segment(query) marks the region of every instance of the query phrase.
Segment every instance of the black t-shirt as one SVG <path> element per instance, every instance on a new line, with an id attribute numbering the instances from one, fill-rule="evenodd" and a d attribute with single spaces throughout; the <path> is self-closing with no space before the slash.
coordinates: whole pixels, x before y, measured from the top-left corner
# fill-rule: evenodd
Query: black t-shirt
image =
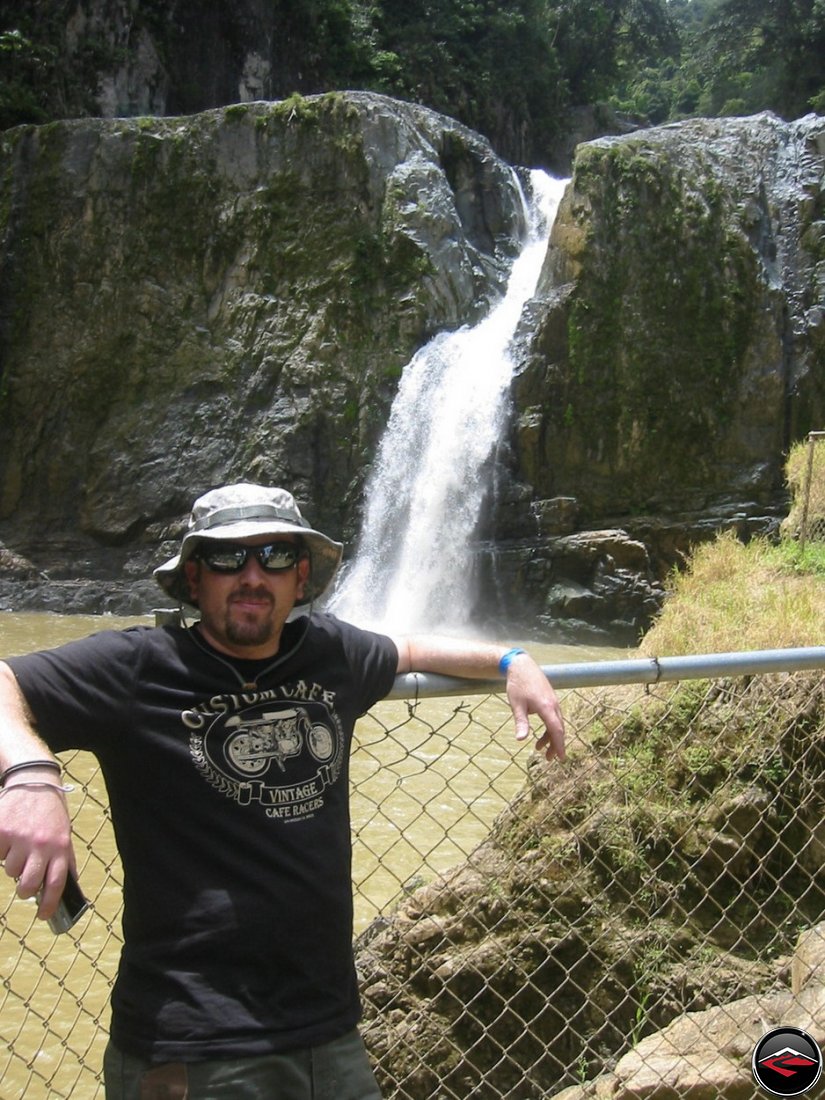
<path id="1" fill-rule="evenodd" d="M 348 768 L 353 722 L 390 690 L 398 661 L 393 641 L 315 613 L 300 644 L 306 618 L 287 624 L 281 642 L 282 662 L 233 663 L 181 628 L 139 627 L 101 633 L 55 649 L 8 660 L 42 735 L 53 751 L 85 748 L 97 756 L 107 785 L 117 843 L 124 869 L 124 946 L 112 999 L 112 1039 L 122 1050 L 157 1061 L 247 1056 L 327 1042 L 353 1028 L 360 1012 L 352 954 L 352 903 Z"/>

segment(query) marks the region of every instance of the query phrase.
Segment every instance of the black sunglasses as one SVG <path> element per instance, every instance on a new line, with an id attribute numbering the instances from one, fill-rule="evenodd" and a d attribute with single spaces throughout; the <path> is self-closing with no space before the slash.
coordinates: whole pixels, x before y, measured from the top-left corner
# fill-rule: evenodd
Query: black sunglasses
<path id="1" fill-rule="evenodd" d="M 302 555 L 302 547 L 295 543 L 282 541 L 259 546 L 250 546 L 234 543 L 219 542 L 215 543 L 206 542 L 201 545 L 194 556 L 213 572 L 227 574 L 240 572 L 252 555 L 263 569 L 270 572 L 283 571 L 294 567 Z"/>

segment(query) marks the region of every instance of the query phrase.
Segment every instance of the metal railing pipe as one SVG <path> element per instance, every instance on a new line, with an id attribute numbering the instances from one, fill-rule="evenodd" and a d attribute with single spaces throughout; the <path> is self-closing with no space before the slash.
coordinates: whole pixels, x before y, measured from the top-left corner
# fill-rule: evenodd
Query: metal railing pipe
<path id="1" fill-rule="evenodd" d="M 639 683 L 648 684 L 725 676 L 739 676 L 825 668 L 825 646 L 707 654 L 678 657 L 655 657 L 549 665 L 543 665 L 542 670 L 556 689 L 591 687 Z M 397 677 L 388 699 L 413 699 L 439 696 L 475 695 L 504 692 L 504 679 L 476 680 L 455 678 L 426 673 L 408 673 Z"/>

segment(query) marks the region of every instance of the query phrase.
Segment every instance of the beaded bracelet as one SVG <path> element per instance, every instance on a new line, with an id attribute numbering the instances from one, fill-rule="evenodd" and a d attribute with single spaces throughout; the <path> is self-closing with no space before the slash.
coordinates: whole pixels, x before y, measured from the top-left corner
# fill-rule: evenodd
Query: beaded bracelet
<path id="1" fill-rule="evenodd" d="M 0 787 L 4 786 L 6 781 L 9 776 L 21 770 L 42 767 L 53 769 L 59 774 L 62 771 L 61 766 L 56 760 L 35 760 L 25 761 L 12 765 L 0 774 Z"/>
<path id="2" fill-rule="evenodd" d="M 72 792 L 75 788 L 70 784 L 61 785 L 43 780 L 31 780 L 29 781 L 22 781 L 11 786 L 13 787 L 4 787 L 0 788 L 0 798 L 16 789 L 23 788 L 28 790 L 41 789 L 50 789 L 62 794 L 66 794 Z"/>
<path id="3" fill-rule="evenodd" d="M 498 667 L 499 671 L 502 676 L 506 675 L 509 665 L 516 656 L 527 653 L 524 649 L 515 647 L 504 653 L 500 659 Z"/>

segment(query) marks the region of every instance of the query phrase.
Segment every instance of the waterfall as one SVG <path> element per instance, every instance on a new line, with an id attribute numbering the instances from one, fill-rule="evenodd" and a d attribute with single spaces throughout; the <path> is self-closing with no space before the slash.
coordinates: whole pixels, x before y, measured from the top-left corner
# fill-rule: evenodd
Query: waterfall
<path id="1" fill-rule="evenodd" d="M 336 615 L 362 626 L 397 633 L 426 630 L 459 631 L 468 623 L 472 607 L 472 541 L 488 486 L 489 461 L 505 424 L 513 365 L 508 350 L 524 305 L 535 291 L 552 223 L 566 183 L 537 170 L 531 173 L 532 197 L 527 211 L 529 228 L 523 249 L 512 267 L 505 295 L 477 325 L 438 335 L 405 366 L 367 489 L 364 523 L 355 558 L 344 570 L 328 606 Z"/>

